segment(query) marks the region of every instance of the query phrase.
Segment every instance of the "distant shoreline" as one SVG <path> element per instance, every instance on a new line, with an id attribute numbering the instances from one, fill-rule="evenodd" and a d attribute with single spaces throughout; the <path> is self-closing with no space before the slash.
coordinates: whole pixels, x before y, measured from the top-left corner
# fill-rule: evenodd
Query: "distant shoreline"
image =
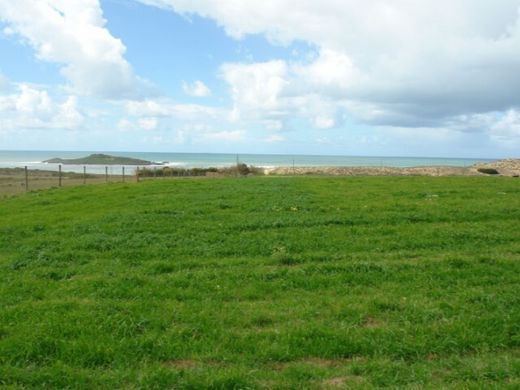
<path id="1" fill-rule="evenodd" d="M 478 170 L 496 170 L 496 174 L 500 176 L 520 176 L 520 159 L 509 159 L 507 160 L 500 160 L 488 163 L 475 164 L 468 167 L 446 166 L 425 166 L 409 167 L 369 166 L 291 166 L 261 167 L 250 164 L 246 165 L 253 167 L 256 175 L 277 176 L 325 175 L 326 176 L 484 176 L 488 174 Z M 210 167 L 202 168 L 188 168 L 165 166 L 155 166 L 155 168 L 146 167 L 148 170 L 157 168 L 158 172 L 172 170 L 184 170 L 188 172 L 192 170 L 204 171 L 211 169 Z M 216 170 L 210 176 L 219 176 L 219 170 L 223 177 L 229 173 L 230 167 L 232 170 L 233 164 L 226 167 L 212 168 Z M 0 175 L 11 175 L 24 169 L 19 167 L 14 168 L 0 168 Z M 38 172 L 42 174 L 49 173 L 56 173 L 56 170 L 40 169 L 29 169 L 33 172 Z M 129 165 L 129 168 L 144 168 L 144 165 L 136 166 Z M 132 174 L 129 169 L 126 174 Z M 163 176 L 169 176 L 166 172 Z"/>
<path id="2" fill-rule="evenodd" d="M 314 155 L 268 154 L 195 153 L 186 153 L 130 152 L 126 153 L 116 152 L 104 152 L 111 156 L 124 157 L 152 162 L 151 166 L 166 166 L 183 168 L 228 167 L 236 164 L 237 159 L 242 163 L 268 169 L 293 166 L 306 167 L 408 167 L 433 166 L 445 166 L 468 167 L 478 163 L 489 163 L 497 160 L 488 158 L 453 158 L 431 157 L 362 156 Z M 104 154 L 103 152 L 51 151 L 17 151 L 0 151 L 0 167 L 10 168 L 28 166 L 29 169 L 57 169 L 57 163 L 42 163 L 58 157 L 63 159 L 62 168 L 78 172 L 82 172 L 84 164 L 77 160 L 82 159 L 89 154 Z M 106 160 L 97 164 L 85 164 L 88 170 L 103 174 L 106 166 L 113 166 L 113 169 L 119 169 L 117 165 L 134 165 L 125 163 L 118 164 Z M 76 166 L 66 164 L 67 160 L 76 160 Z"/>

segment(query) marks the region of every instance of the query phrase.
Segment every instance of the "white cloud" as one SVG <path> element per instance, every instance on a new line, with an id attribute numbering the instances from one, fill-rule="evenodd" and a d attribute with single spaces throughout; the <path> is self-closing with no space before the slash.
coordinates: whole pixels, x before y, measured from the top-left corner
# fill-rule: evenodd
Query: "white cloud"
<path id="1" fill-rule="evenodd" d="M 520 61 L 520 0 L 498 0 L 491 2 L 483 0 L 424 0 L 416 2 L 397 0 L 391 2 L 347 0 L 268 0 L 260 2 L 237 0 L 138 0 L 144 3 L 184 14 L 194 13 L 216 20 L 230 36 L 238 39 L 248 34 L 263 34 L 274 43 L 285 44 L 297 40 L 309 42 L 318 48 L 319 56 L 314 60 L 291 64 L 284 61 L 226 65 L 223 69 L 224 78 L 230 85 L 235 105 L 234 118 L 255 117 L 270 120 L 283 120 L 295 114 L 307 117 L 318 127 L 337 126 L 338 111 L 346 110 L 361 121 L 374 125 L 436 128 L 449 125 L 456 118 L 492 112 L 503 112 L 520 107 L 520 79 L 517 74 Z M 307 113 L 311 94 L 323 102 L 323 112 Z"/>
<path id="2" fill-rule="evenodd" d="M 240 104 L 242 109 L 255 110 L 275 110 L 279 109 L 279 96 L 282 91 L 288 82 L 286 78 L 288 70 L 287 64 L 283 61 L 279 60 L 269 62 L 249 64 L 225 64 L 222 68 L 222 75 L 225 81 L 230 85 L 232 97 L 235 102 Z"/>
<path id="3" fill-rule="evenodd" d="M 315 60 L 308 64 L 300 65 L 296 65 L 294 71 L 295 75 L 298 79 L 305 80 L 307 85 L 315 91 L 320 91 L 328 95 L 341 95 L 348 94 L 348 89 L 358 82 L 362 75 L 358 69 L 356 69 L 351 60 L 346 54 L 328 49 L 323 49 Z"/>
<path id="4" fill-rule="evenodd" d="M 158 125 L 158 120 L 157 118 L 149 117 L 147 118 L 140 118 L 138 122 L 141 129 L 150 131 L 156 129 Z"/>
<path id="5" fill-rule="evenodd" d="M 263 128 L 267 129 L 268 130 L 279 131 L 284 129 L 285 125 L 283 121 L 279 120 L 269 120 L 269 119 L 261 122 Z"/>
<path id="6" fill-rule="evenodd" d="M 278 134 L 273 134 L 265 139 L 266 142 L 271 143 L 276 143 L 285 141 L 285 137 L 282 136 Z"/>
<path id="7" fill-rule="evenodd" d="M 491 127 L 491 133 L 490 131 L 491 138 L 505 146 L 508 147 L 518 148 L 520 145 L 520 112 L 516 110 L 509 110 L 506 114 L 497 120 Z"/>
<path id="8" fill-rule="evenodd" d="M 119 130 L 124 132 L 134 130 L 135 128 L 135 127 L 134 123 L 129 120 L 125 118 L 123 118 L 118 121 L 117 126 Z"/>
<path id="9" fill-rule="evenodd" d="M 243 140 L 244 136 L 244 131 L 240 130 L 232 130 L 228 131 L 223 131 L 209 132 L 201 134 L 202 139 L 205 141 L 220 141 L 235 142 Z"/>
<path id="10" fill-rule="evenodd" d="M 14 104 L 14 109 L 23 115 L 28 115 L 44 118 L 50 115 L 54 108 L 47 91 L 33 88 L 23 83 L 20 87 L 20 94 L 12 97 Z"/>
<path id="11" fill-rule="evenodd" d="M 5 130 L 37 128 L 44 129 L 56 128 L 59 129 L 76 129 L 84 122 L 84 116 L 78 108 L 77 96 L 67 96 L 63 102 L 57 102 L 51 98 L 46 90 L 24 83 L 15 86 L 16 91 L 8 95 L 0 95 L 0 113 L 2 120 L 2 128 Z"/>
<path id="12" fill-rule="evenodd" d="M 8 88 L 10 83 L 8 79 L 0 73 L 0 93 L 7 91 Z"/>
<path id="13" fill-rule="evenodd" d="M 84 119 L 84 115 L 79 111 L 78 106 L 78 98 L 75 96 L 68 96 L 64 102 L 58 106 L 56 117 L 55 115 L 54 121 L 58 127 L 71 129 L 79 127 L 83 123 Z"/>
<path id="14" fill-rule="evenodd" d="M 203 105 L 189 104 L 177 104 L 167 99 L 157 100 L 147 99 L 149 100 L 134 100 L 126 102 L 126 110 L 129 115 L 141 117 L 168 117 L 187 120 L 199 120 L 204 118 L 211 119 L 215 119 L 223 116 L 224 112 L 221 109 Z"/>
<path id="15" fill-rule="evenodd" d="M 335 55 L 329 51 L 322 53 L 311 63 L 290 63 L 280 60 L 261 63 L 243 64 L 239 63 L 223 65 L 221 70 L 222 78 L 229 84 L 233 101 L 233 120 L 258 121 L 260 125 L 269 130 L 281 130 L 287 127 L 291 119 L 302 118 L 306 119 L 311 126 L 320 129 L 332 128 L 342 123 L 340 111 L 345 109 L 342 100 L 329 96 L 329 91 L 333 96 L 341 89 L 346 89 L 350 79 L 349 72 L 335 66 L 338 61 L 343 62 L 344 58 Z"/>
<path id="16" fill-rule="evenodd" d="M 202 81 L 198 80 L 191 84 L 184 82 L 182 83 L 183 90 L 187 95 L 197 97 L 206 97 L 211 95 L 211 91 Z"/>
<path id="17" fill-rule="evenodd" d="M 239 63 L 225 64 L 221 67 L 221 77 L 228 83 L 233 103 L 233 108 L 229 119 L 234 122 L 245 121 L 257 121 L 262 125 L 270 130 L 281 129 L 284 125 L 283 121 L 295 110 L 292 98 L 284 95 L 289 86 L 289 66 L 285 61 L 278 60 L 269 62 L 246 64 Z"/>
<path id="18" fill-rule="evenodd" d="M 62 65 L 61 73 L 69 82 L 68 88 L 73 94 L 98 96 L 113 99 L 126 98 L 140 95 L 147 88 L 146 83 L 136 77 L 130 64 L 124 59 L 125 47 L 121 41 L 110 34 L 106 27 L 99 0 L 72 1 L 64 0 L 0 0 L 0 19 L 8 24 L 7 30 L 10 36 L 17 35 L 35 49 L 37 59 Z"/>
<path id="19" fill-rule="evenodd" d="M 324 116 L 317 116 L 314 120 L 314 126 L 319 129 L 329 129 L 335 127 L 336 123 L 334 119 L 330 117 Z"/>

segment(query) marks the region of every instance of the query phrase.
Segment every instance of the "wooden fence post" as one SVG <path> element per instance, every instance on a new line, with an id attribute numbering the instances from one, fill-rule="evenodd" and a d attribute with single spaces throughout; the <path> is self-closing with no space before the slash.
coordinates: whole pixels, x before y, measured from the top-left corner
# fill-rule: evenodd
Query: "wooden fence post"
<path id="1" fill-rule="evenodd" d="M 136 182 L 139 182 L 139 166 L 137 166 L 136 169 L 135 173 L 136 177 Z"/>
<path id="2" fill-rule="evenodd" d="M 62 185 L 62 166 L 60 163 L 59 168 L 59 187 L 63 186 Z"/>
<path id="3" fill-rule="evenodd" d="M 85 186 L 86 182 L 86 166 L 83 166 L 83 183 Z"/>
<path id="4" fill-rule="evenodd" d="M 105 166 L 105 175 L 106 183 L 108 183 L 108 166 Z"/>
<path id="5" fill-rule="evenodd" d="M 122 181 L 124 184 L 125 180 L 125 168 L 123 165 L 122 170 Z"/>
<path id="6" fill-rule="evenodd" d="M 26 165 L 25 168 L 25 191 L 28 192 L 28 169 Z"/>

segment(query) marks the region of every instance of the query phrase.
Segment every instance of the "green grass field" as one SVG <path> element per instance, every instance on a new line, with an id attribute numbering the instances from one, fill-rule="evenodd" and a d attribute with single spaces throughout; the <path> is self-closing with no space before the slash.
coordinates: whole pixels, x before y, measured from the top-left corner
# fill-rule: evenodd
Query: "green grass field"
<path id="1" fill-rule="evenodd" d="M 240 179 L 185 179 L 53 189 L 0 200 L 0 384 L 6 388 L 135 389 L 315 389 L 354 388 L 457 389 L 520 388 L 520 179 L 498 177 L 403 177 L 341 178 L 311 177 L 279 178 L 259 177 Z"/>

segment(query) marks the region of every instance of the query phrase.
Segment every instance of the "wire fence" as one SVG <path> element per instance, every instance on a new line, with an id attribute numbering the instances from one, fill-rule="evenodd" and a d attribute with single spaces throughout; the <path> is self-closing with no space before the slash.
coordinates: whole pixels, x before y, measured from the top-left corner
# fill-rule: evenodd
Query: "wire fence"
<path id="1" fill-rule="evenodd" d="M 8 195 L 21 193 L 30 191 L 55 187 L 59 187 L 106 183 L 111 182 L 122 182 L 130 180 L 135 177 L 135 167 L 130 168 L 124 167 L 119 171 L 115 172 L 107 166 L 103 175 L 96 172 L 89 172 L 88 166 L 84 166 L 82 172 L 63 171 L 60 164 L 56 170 L 45 170 L 22 168 L 0 168 L 0 195 Z"/>
<path id="2" fill-rule="evenodd" d="M 245 164 L 238 164 L 234 166 L 215 168 L 183 168 L 164 166 L 148 166 L 144 167 L 136 166 L 107 166 L 103 167 L 97 166 L 88 166 L 78 167 L 73 171 L 65 171 L 60 164 L 53 170 L 30 169 L 26 166 L 17 168 L 0 168 L 0 197 L 18 194 L 31 191 L 56 187 L 62 187 L 120 182 L 139 182 L 144 180 L 163 179 L 177 179 L 185 177 L 210 177 L 241 176 L 257 174 L 261 174 L 261 170 Z"/>

